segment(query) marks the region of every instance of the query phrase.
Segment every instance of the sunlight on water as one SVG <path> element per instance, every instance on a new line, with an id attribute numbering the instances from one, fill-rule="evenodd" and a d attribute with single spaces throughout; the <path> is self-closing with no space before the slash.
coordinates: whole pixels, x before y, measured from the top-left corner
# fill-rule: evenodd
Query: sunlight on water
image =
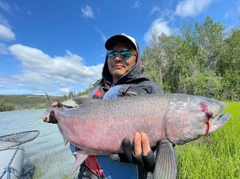
<path id="1" fill-rule="evenodd" d="M 0 136 L 20 132 L 34 130 L 39 130 L 40 132 L 39 136 L 34 140 L 23 145 L 25 149 L 26 156 L 25 157 L 25 162 L 29 161 L 35 165 L 36 169 L 34 174 L 34 178 L 44 179 L 51 178 L 68 178 L 72 170 L 75 163 L 75 160 L 71 153 L 69 149 L 69 145 L 65 146 L 62 137 L 55 124 L 50 124 L 42 122 L 41 117 L 46 110 L 24 110 L 22 111 L 4 112 L 0 112 Z M 70 178 L 76 178 L 77 171 L 74 176 Z"/>

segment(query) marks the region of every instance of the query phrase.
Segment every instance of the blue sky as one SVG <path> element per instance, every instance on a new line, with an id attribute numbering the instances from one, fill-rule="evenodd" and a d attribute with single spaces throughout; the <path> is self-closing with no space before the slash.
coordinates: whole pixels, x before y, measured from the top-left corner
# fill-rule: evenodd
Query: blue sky
<path id="1" fill-rule="evenodd" d="M 170 0 L 166 1 L 160 0 L 123 0 L 119 1 L 111 0 L 69 0 L 38 0 L 40 1 L 26 0 L 21 1 L 13 0 L 0 0 L 0 94 L 33 94 L 42 95 L 46 92 L 51 95 L 62 95 L 67 94 L 71 91 L 79 92 L 88 87 L 101 77 L 101 72 L 105 58 L 105 52 L 104 43 L 108 37 L 121 33 L 125 33 L 132 36 L 138 41 L 141 50 L 149 44 L 153 30 L 159 34 L 163 32 L 168 35 L 182 27 L 182 23 L 191 24 L 197 23 L 201 24 L 208 15 L 215 21 L 219 21 L 229 29 L 239 27 L 238 19 L 240 16 L 240 0 Z"/>

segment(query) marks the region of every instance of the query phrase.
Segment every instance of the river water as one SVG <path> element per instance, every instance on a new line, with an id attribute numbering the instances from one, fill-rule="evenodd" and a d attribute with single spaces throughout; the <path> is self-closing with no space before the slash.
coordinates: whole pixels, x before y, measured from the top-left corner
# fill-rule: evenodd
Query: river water
<path id="1" fill-rule="evenodd" d="M 40 117 L 44 114 L 45 110 L 21 110 L 23 111 L 0 112 L 0 136 L 6 135 L 14 133 L 35 130 L 39 130 L 40 132 L 39 136 L 34 140 L 29 142 L 21 145 L 25 148 L 25 159 L 24 163 L 31 162 L 35 167 L 34 178 L 39 179 L 48 179 L 57 178 L 62 179 L 77 178 L 77 171 L 72 177 L 70 174 L 72 170 L 75 163 L 75 159 L 72 155 L 69 149 L 69 143 L 65 146 L 61 135 L 56 124 L 51 124 L 43 122 Z"/>

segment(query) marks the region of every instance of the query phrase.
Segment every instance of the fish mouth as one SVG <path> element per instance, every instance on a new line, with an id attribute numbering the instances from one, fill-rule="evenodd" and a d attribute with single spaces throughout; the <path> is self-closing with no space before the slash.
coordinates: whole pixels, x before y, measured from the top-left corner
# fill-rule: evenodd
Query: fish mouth
<path id="1" fill-rule="evenodd" d="M 231 115 L 229 114 L 221 114 L 217 116 L 215 116 L 215 118 L 212 122 L 214 123 L 211 123 L 209 133 L 211 133 L 217 130 L 223 126 L 231 117 Z"/>

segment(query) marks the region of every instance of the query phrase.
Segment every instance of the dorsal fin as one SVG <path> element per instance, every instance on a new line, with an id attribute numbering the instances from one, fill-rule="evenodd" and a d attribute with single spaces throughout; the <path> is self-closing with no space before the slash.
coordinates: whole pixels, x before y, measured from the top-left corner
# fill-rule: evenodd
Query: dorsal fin
<path id="1" fill-rule="evenodd" d="M 72 99 L 75 103 L 79 105 L 93 101 L 95 100 L 90 98 L 84 97 L 77 97 Z"/>

